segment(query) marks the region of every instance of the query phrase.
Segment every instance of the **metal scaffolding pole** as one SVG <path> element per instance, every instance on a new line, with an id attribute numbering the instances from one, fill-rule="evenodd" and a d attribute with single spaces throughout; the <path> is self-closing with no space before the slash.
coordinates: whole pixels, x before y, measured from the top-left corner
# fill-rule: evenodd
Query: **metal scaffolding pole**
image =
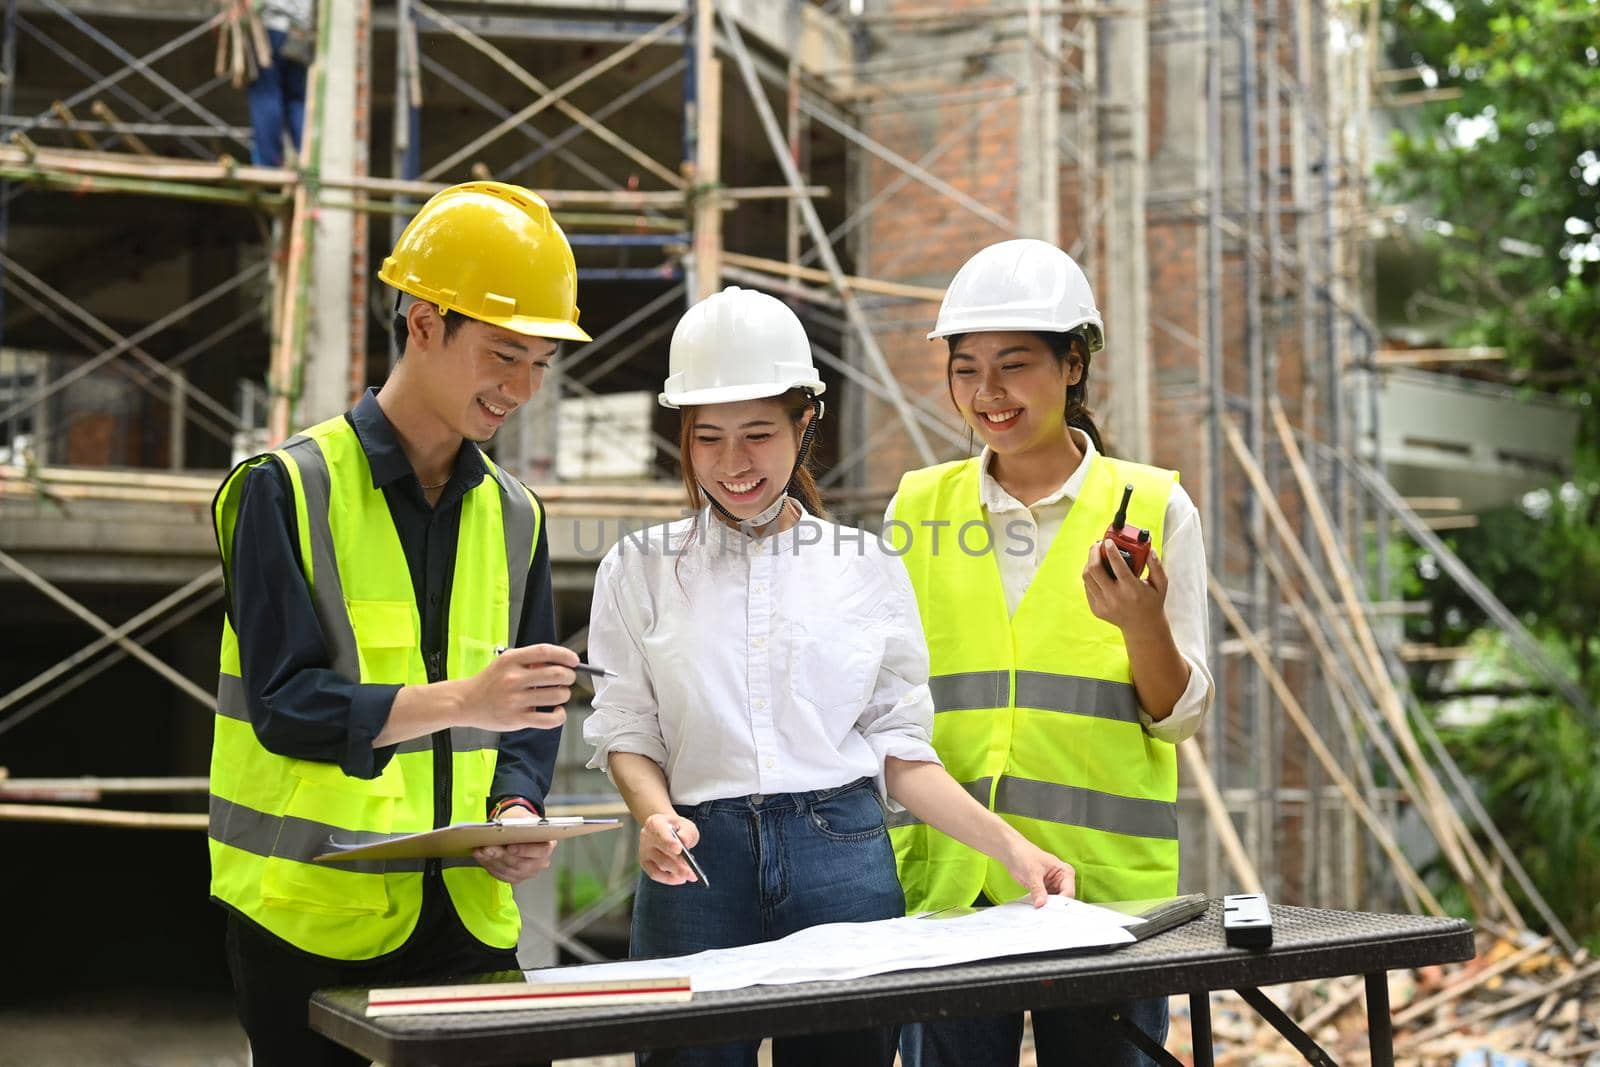
<path id="1" fill-rule="evenodd" d="M 1226 579 L 1229 573 L 1225 519 L 1226 480 L 1224 474 L 1225 453 L 1222 427 L 1227 408 L 1223 375 L 1222 254 L 1222 56 L 1220 0 L 1205 0 L 1206 108 L 1205 270 L 1202 285 L 1205 302 L 1205 378 L 1208 394 L 1208 417 L 1206 527 L 1210 532 L 1208 559 L 1212 572 Z M 1210 605 L 1209 654 L 1214 680 L 1216 713 L 1208 717 L 1206 752 L 1210 759 L 1212 777 L 1223 791 L 1231 785 L 1227 753 L 1228 665 L 1223 647 L 1224 619 L 1214 598 Z M 1206 849 L 1208 878 L 1215 880 L 1220 872 L 1220 854 L 1215 840 L 1208 839 Z"/>
<path id="2" fill-rule="evenodd" d="M 798 200 L 810 236 L 821 251 L 823 261 L 863 350 L 892 398 L 891 402 L 924 464 L 930 465 L 937 460 L 922 429 L 888 365 L 832 248 L 826 241 L 826 232 L 813 205 L 808 198 Z M 797 168 L 785 149 L 784 141 L 771 106 L 761 85 L 736 20 L 717 4 L 725 32 L 731 45 L 748 93 L 755 106 L 771 148 L 780 163 L 790 187 L 797 193 L 803 192 L 804 184 Z M 823 113 L 818 108 L 812 117 L 821 118 Z"/>
<path id="3" fill-rule="evenodd" d="M 232 127 L 213 112 L 201 105 L 188 94 L 155 71 L 149 64 L 220 25 L 226 16 L 221 12 L 145 57 L 136 57 L 57 0 L 38 0 L 42 5 L 80 31 L 126 65 L 113 78 L 119 80 L 128 74 L 137 72 L 207 124 L 221 131 L 231 131 Z M 97 83 L 64 102 L 69 108 L 98 93 L 104 86 Z M 244 148 L 250 148 L 246 142 L 233 138 Z"/>

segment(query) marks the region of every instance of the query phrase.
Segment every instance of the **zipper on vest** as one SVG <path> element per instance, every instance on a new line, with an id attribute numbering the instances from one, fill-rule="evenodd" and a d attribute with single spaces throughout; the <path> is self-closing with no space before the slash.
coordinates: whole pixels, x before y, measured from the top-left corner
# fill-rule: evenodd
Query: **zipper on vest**
<path id="1" fill-rule="evenodd" d="M 437 829 L 450 825 L 451 813 L 452 769 L 453 750 L 449 728 L 433 732 L 432 739 L 434 786 L 434 824 Z M 444 675 L 443 658 L 440 652 L 428 652 L 423 655 L 429 682 L 441 681 Z M 442 862 L 437 858 L 426 861 L 426 875 L 437 878 L 442 876 Z"/>

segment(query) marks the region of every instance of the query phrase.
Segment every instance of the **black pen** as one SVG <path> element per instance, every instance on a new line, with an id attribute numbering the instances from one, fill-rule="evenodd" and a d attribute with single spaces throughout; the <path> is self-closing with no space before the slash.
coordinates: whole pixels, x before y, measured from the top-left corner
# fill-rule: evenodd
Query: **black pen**
<path id="1" fill-rule="evenodd" d="M 617 677 L 616 672 L 602 667 L 581 662 L 570 667 L 575 673 L 591 676 L 612 678 Z M 508 646 L 495 646 L 494 655 L 498 657 L 508 651 Z"/>
<path id="2" fill-rule="evenodd" d="M 674 838 L 679 843 L 684 858 L 702 886 L 709 888 L 709 881 L 690 849 L 683 842 L 676 828 L 669 824 L 669 830 Z"/>

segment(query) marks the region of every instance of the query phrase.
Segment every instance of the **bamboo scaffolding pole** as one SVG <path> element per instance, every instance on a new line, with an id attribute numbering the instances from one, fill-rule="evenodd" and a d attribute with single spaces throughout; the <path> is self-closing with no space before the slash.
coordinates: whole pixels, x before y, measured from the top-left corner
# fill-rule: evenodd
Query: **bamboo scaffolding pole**
<path id="1" fill-rule="evenodd" d="M 691 135 L 694 158 L 684 160 L 682 168 L 693 205 L 693 252 L 690 298 L 696 302 L 720 291 L 724 248 L 718 188 L 721 184 L 722 67 L 715 53 L 714 10 L 710 0 L 694 0 L 692 86 L 686 87 L 692 94 L 691 113 L 685 116 L 686 123 L 692 123 Z"/>
<path id="2" fill-rule="evenodd" d="M 62 100 L 55 100 L 51 106 L 51 113 L 55 114 L 62 123 L 64 128 L 68 129 L 85 148 L 92 150 L 96 148 L 96 144 L 91 136 L 80 128 L 79 121 L 69 107 Z"/>
<path id="3" fill-rule="evenodd" d="M 1330 994 L 1328 1001 L 1306 1016 L 1299 1024 L 1303 1032 L 1314 1035 L 1324 1025 L 1336 1017 L 1346 1009 L 1360 1000 L 1365 989 L 1365 976 L 1348 979 L 1341 987 L 1334 989 Z"/>
<path id="4" fill-rule="evenodd" d="M 1323 741 L 1264 647 L 1258 635 L 1251 630 L 1229 599 L 1214 575 L 1208 575 L 1208 585 L 1211 597 L 1277 696 L 1281 706 L 1307 742 L 1308 747 L 1393 864 L 1396 874 L 1410 885 L 1427 910 L 1434 915 L 1445 915 L 1443 907 L 1425 884 L 1399 846 L 1389 829 L 1362 797 L 1352 781 Z"/>
<path id="5" fill-rule="evenodd" d="M 66 806 L 18 803 L 0 803 L 0 821 L 45 823 L 111 827 L 130 829 L 207 829 L 209 817 L 205 814 L 144 812 L 82 808 Z"/>
<path id="6" fill-rule="evenodd" d="M 1400 788 L 1414 799 L 1420 793 L 1412 774 L 1392 745 L 1370 705 L 1357 691 L 1347 664 L 1339 658 L 1301 596 L 1295 589 L 1276 552 L 1263 550 L 1263 559 L 1287 606 L 1309 639 L 1326 675 L 1344 699 L 1346 705 L 1360 715 L 1368 735 L 1379 750 Z M 1364 761 L 1358 761 L 1358 773 L 1374 795 L 1377 788 Z M 1351 744 L 1352 757 L 1360 756 L 1359 744 Z M 1348 741 L 1355 742 L 1353 731 Z"/>
<path id="7" fill-rule="evenodd" d="M 158 154 L 133 132 L 125 128 L 126 125 L 106 103 L 97 99 L 91 103 L 91 112 L 104 122 L 136 153 L 147 158 L 155 158 Z"/>
<path id="8" fill-rule="evenodd" d="M 0 497 L 29 499 L 42 497 L 56 501 L 116 501 L 194 506 L 200 508 L 207 507 L 214 492 L 191 492 L 175 490 L 127 488 L 111 486 L 51 486 L 41 483 L 30 483 L 23 480 L 0 479 Z"/>
<path id="9" fill-rule="evenodd" d="M 332 15 L 328 9 L 319 11 L 317 52 L 307 76 L 310 88 L 306 101 L 299 164 L 300 173 L 293 192 L 293 206 L 286 221 L 287 255 L 278 296 L 279 302 L 267 378 L 269 396 L 267 428 L 269 442 L 275 446 L 289 436 L 302 386 L 304 344 L 309 316 L 309 284 L 313 269 L 308 262 L 315 237 L 315 216 L 319 207 L 321 150 L 327 85 L 326 62 L 332 30 Z"/>
<path id="10" fill-rule="evenodd" d="M 77 193 L 134 194 L 161 196 L 272 209 L 292 202 L 291 190 L 301 182 L 298 173 L 282 169 L 238 166 L 230 160 L 220 163 L 200 163 L 169 157 L 140 158 L 60 149 L 42 149 L 30 152 L 13 145 L 0 145 L 0 177 L 56 187 Z M 630 229 L 680 229 L 684 223 L 629 214 L 578 214 L 566 209 L 582 207 L 619 208 L 682 213 L 686 208 L 685 194 L 677 191 L 538 189 L 563 224 L 602 225 Z M 429 198 L 448 184 L 367 176 L 347 176 L 319 181 L 321 190 L 365 194 L 348 200 L 321 199 L 324 207 L 380 213 L 408 213 L 414 211 L 414 205 L 391 202 Z M 832 195 L 826 186 L 809 185 L 797 190 L 785 186 L 717 187 L 716 196 L 722 203 L 778 199 L 822 199 Z"/>
<path id="11" fill-rule="evenodd" d="M 1396 1053 L 1407 1052 L 1438 1036 L 1454 1031 L 1465 1031 L 1476 1024 L 1510 1012 L 1600 974 L 1600 961 L 1595 961 L 1552 982 L 1498 1002 L 1467 1016 L 1445 1020 L 1408 1037 L 1394 1046 Z"/>
<path id="12" fill-rule="evenodd" d="M 13 465 L 0 465 L 0 481 L 10 479 L 51 484 L 75 484 L 113 486 L 141 486 L 153 488 L 202 491 L 213 493 L 227 471 L 221 470 L 196 472 L 183 474 L 159 473 L 137 469 L 105 469 L 51 466 L 29 468 Z"/>
<path id="13" fill-rule="evenodd" d="M 1551 950 L 1554 946 L 1553 938 L 1543 937 L 1536 941 L 1484 968 L 1462 981 L 1453 984 L 1428 997 L 1414 1003 L 1393 1017 L 1392 1023 L 1397 1029 L 1425 1015 L 1441 1005 L 1457 999 L 1491 981 L 1537 955 Z"/>
<path id="14" fill-rule="evenodd" d="M 1359 676 L 1376 701 L 1384 701 L 1384 681 L 1370 673 L 1370 663 L 1361 656 L 1356 642 L 1345 627 L 1351 621 L 1336 609 L 1326 589 L 1316 576 L 1316 570 L 1294 533 L 1263 473 L 1232 420 L 1224 416 L 1218 419 L 1227 445 L 1244 471 L 1278 537 L 1284 545 L 1338 640 L 1344 645 Z M 1475 887 L 1477 872 L 1460 850 L 1459 842 L 1440 811 L 1434 807 L 1438 795 L 1425 793 L 1417 798 L 1417 810 L 1422 816 L 1481 913 L 1485 910 Z M 1422 763 L 1412 737 L 1408 755 Z M 1419 774 L 1427 768 L 1424 761 L 1422 768 L 1415 768 Z M 1409 736 L 1409 730 L 1400 730 L 1403 735 Z"/>
<path id="15" fill-rule="evenodd" d="M 1412 731 L 1401 700 L 1384 663 L 1348 565 L 1279 399 L 1273 395 L 1268 402 L 1269 414 L 1287 458 L 1349 616 L 1348 621 L 1367 660 L 1370 677 L 1378 683 L 1378 705 L 1415 770 L 1418 785 L 1439 814 L 1443 835 L 1439 843 L 1448 853 L 1459 852 L 1483 880 L 1502 913 L 1516 925 L 1526 927 L 1526 923 L 1457 812 Z"/>
<path id="16" fill-rule="evenodd" d="M 833 276 L 826 270 L 801 266 L 767 258 L 724 251 L 721 258 L 727 263 L 788 278 L 818 283 L 830 286 L 834 284 Z M 922 301 L 941 302 L 945 292 L 941 289 L 879 280 L 852 275 L 839 275 L 846 288 L 855 291 Z"/>
<path id="17" fill-rule="evenodd" d="M 0 777 L 0 795 L 34 794 L 64 792 L 158 794 L 203 793 L 209 791 L 209 779 L 205 777 L 105 777 L 86 776 L 75 778 L 20 778 Z"/>
<path id="18" fill-rule="evenodd" d="M 281 194 L 242 189 L 218 188 L 194 184 L 147 179 L 77 175 L 43 169 L 36 166 L 0 164 L 0 178 L 69 191 L 76 194 L 133 194 L 169 197 L 175 199 L 271 208 L 286 202 L 287 198 Z"/>
<path id="19" fill-rule="evenodd" d="M 1208 817 L 1241 890 L 1248 893 L 1258 893 L 1263 891 L 1262 881 L 1246 851 L 1198 744 L 1197 740 L 1191 739 L 1176 746 L 1185 772 L 1192 780 L 1199 793 Z"/>

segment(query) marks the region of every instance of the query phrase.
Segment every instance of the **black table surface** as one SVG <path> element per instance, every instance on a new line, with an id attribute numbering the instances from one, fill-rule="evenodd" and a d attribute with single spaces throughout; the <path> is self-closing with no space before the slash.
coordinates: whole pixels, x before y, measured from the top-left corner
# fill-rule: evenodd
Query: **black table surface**
<path id="1" fill-rule="evenodd" d="M 482 1067 L 829 1030 L 1087 1004 L 1377 972 L 1472 959 L 1476 951 L 1472 928 L 1462 920 L 1273 906 L 1274 945 L 1264 953 L 1227 947 L 1223 938 L 1220 901 L 1213 900 L 1204 916 L 1131 945 L 1085 954 L 1029 956 L 886 974 L 857 979 L 698 993 L 689 1002 L 367 1018 L 365 989 L 323 990 L 310 1001 L 312 1028 L 388 1067 L 439 1064 Z"/>

